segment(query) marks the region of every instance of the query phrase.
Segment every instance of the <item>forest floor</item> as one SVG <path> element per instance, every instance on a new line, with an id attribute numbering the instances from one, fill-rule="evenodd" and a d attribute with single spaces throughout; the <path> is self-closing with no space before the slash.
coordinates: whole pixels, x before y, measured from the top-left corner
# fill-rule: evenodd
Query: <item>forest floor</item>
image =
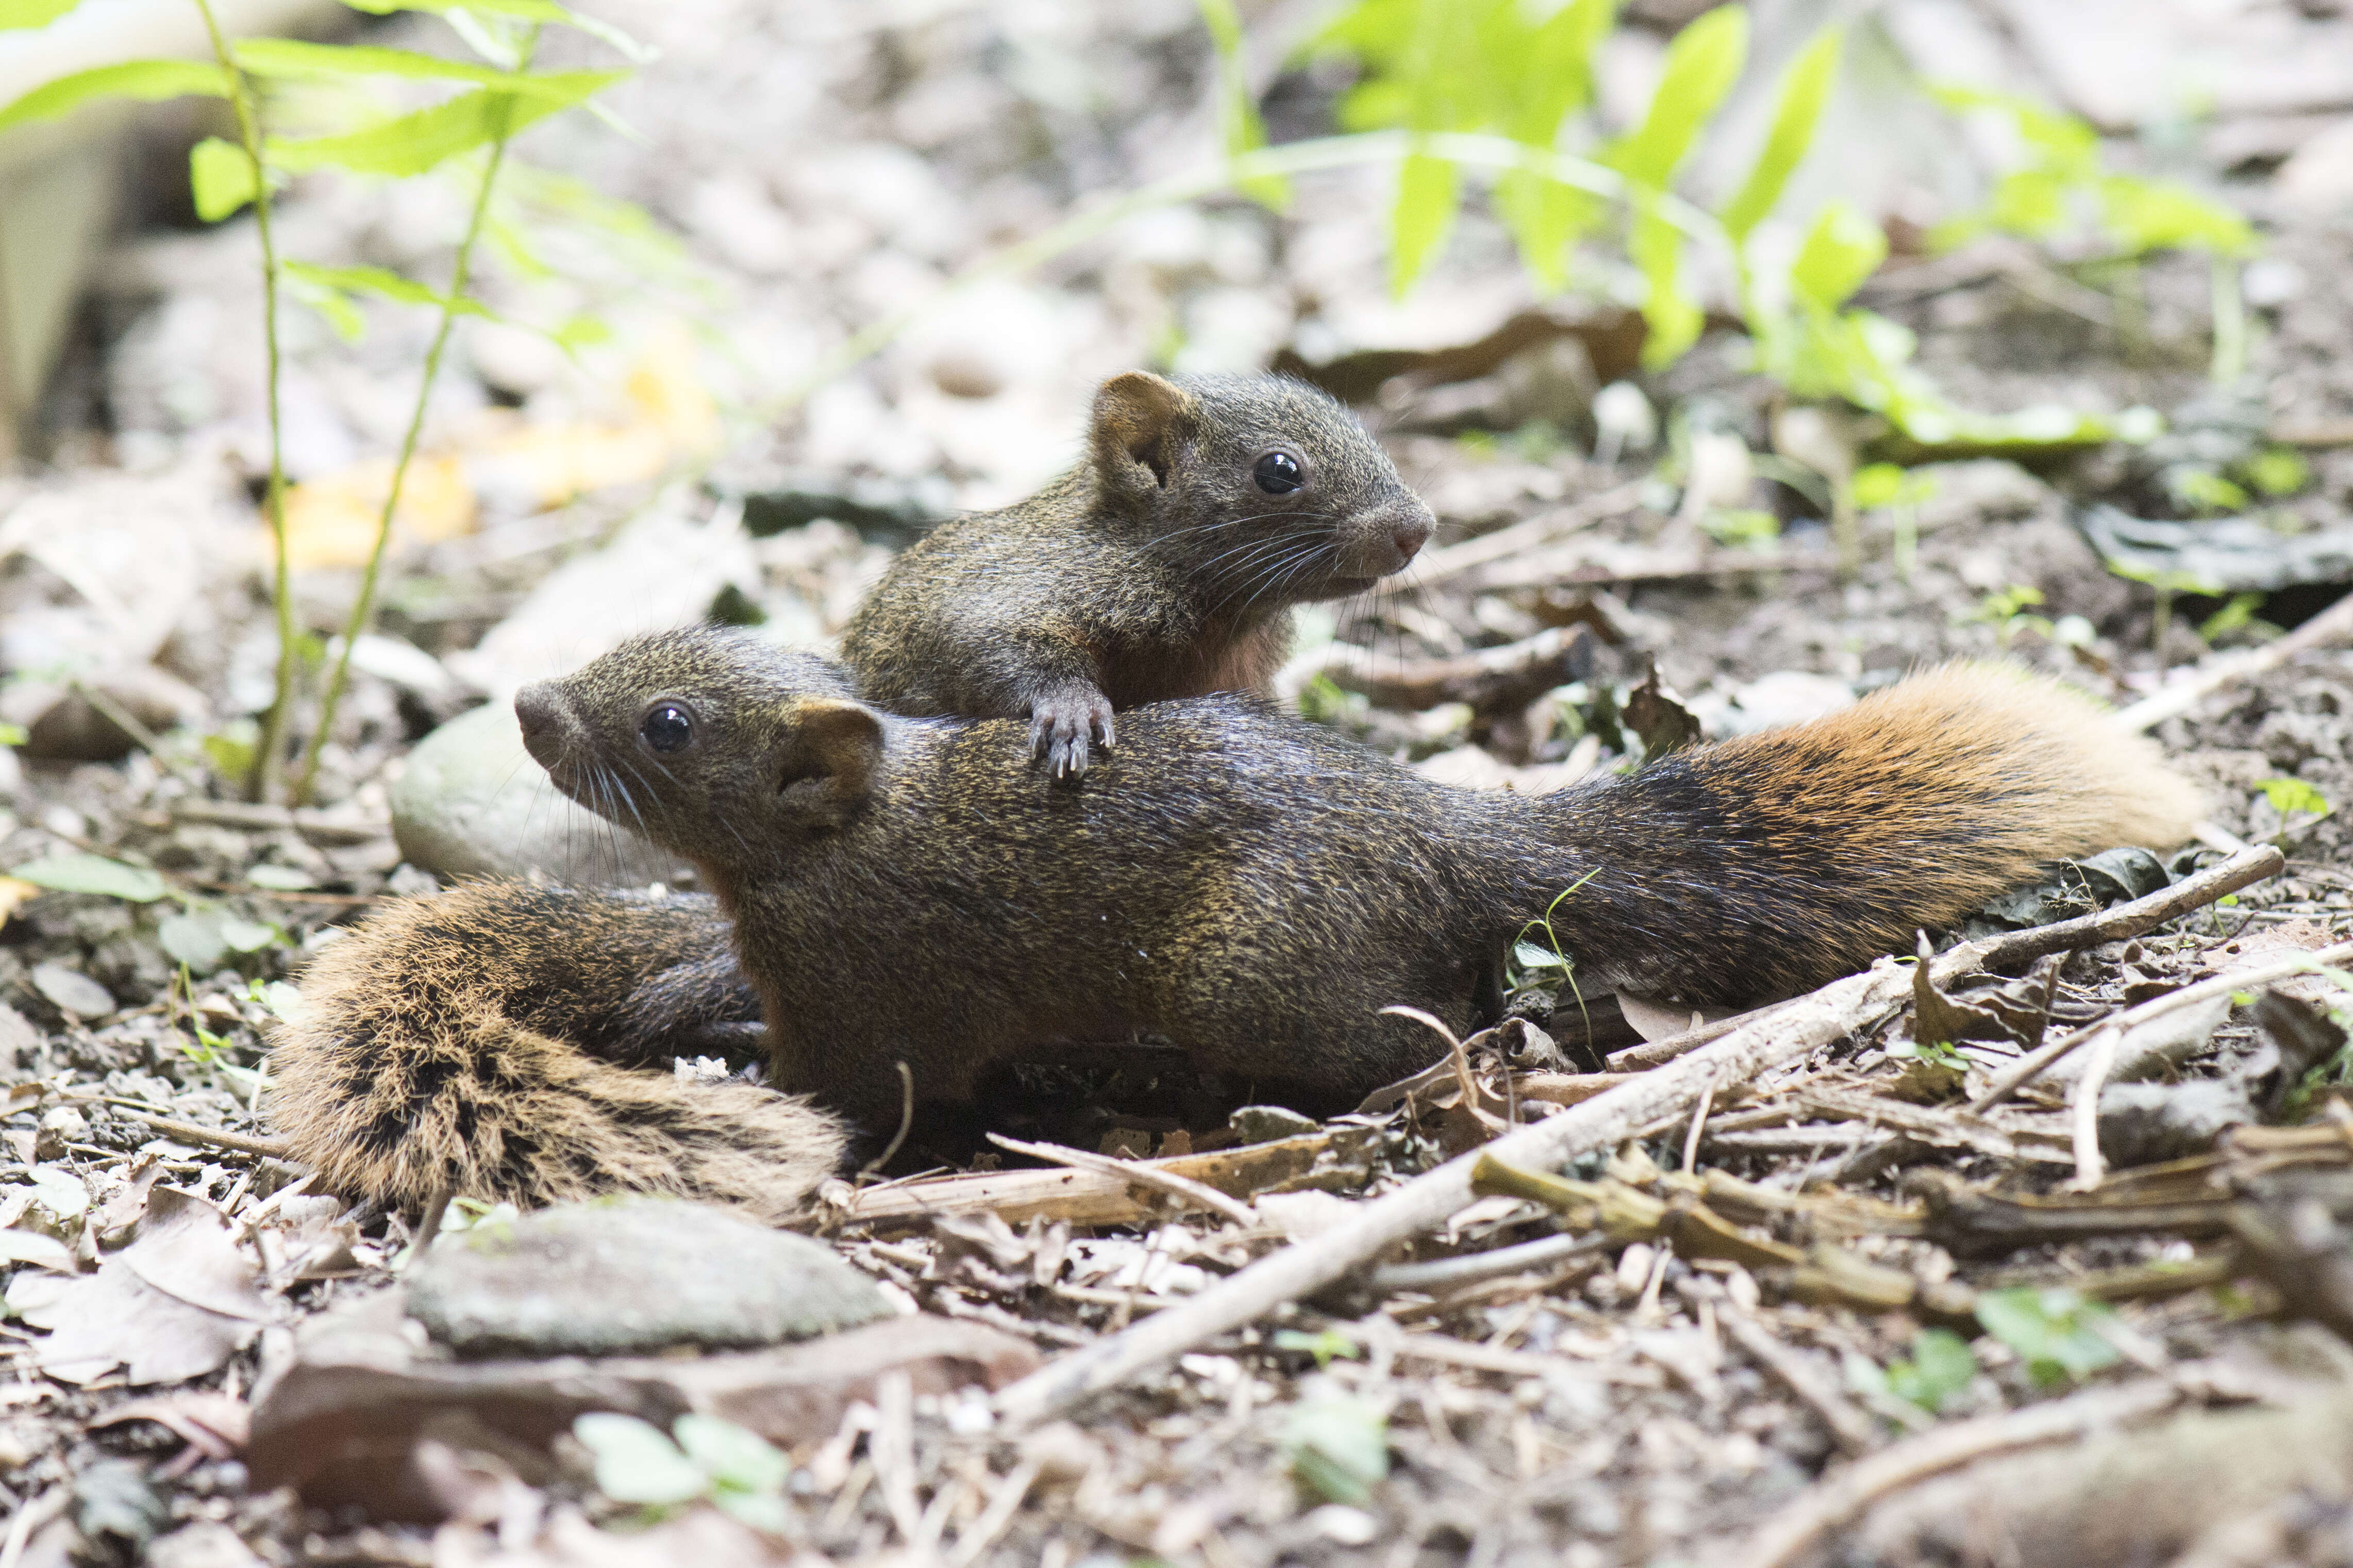
<path id="1" fill-rule="evenodd" d="M 638 137 L 551 126 L 513 216 L 557 270 L 493 269 L 484 293 L 518 320 L 596 315 L 611 335 L 574 360 L 503 323 L 465 333 L 427 426 L 436 480 L 406 513 L 384 611 L 305 810 L 244 804 L 214 765 L 250 743 L 275 648 L 252 484 L 265 464 L 250 228 L 127 233 L 43 416 L 44 461 L 0 481 L 0 713 L 30 734 L 0 755 L 0 1564 L 852 1563 L 2353 1563 L 2353 1129 L 2337 944 L 2353 935 L 2353 639 L 2331 632 L 2353 560 L 2353 222 L 2313 206 L 2294 151 L 2315 127 L 2242 116 L 2159 153 L 2216 182 L 2264 231 L 2244 269 L 2244 374 L 2217 383 L 2211 266 L 2186 255 L 2082 265 L 2004 243 L 1892 259 L 1862 300 L 1918 333 L 1920 364 L 1963 405 L 2162 414 L 2157 440 L 1919 462 L 1893 502 L 1862 510 L 1843 563 L 1817 470 L 1873 451 L 1868 427 L 1791 412 L 1720 331 L 1663 374 L 1635 373 L 1608 282 L 1542 313 L 1495 226 L 1469 216 L 1437 272 L 1402 302 L 1385 289 L 1382 175 L 1307 181 L 1286 216 L 1230 201 L 1148 214 L 1031 277 L 983 285 L 779 417 L 774 399 L 850 331 L 1092 194 L 1166 174 L 1210 147 L 1205 55 L 1189 4 L 1060 9 L 707 4 L 627 16 L 665 56 L 616 98 Z M 1808 1002 L 1833 1044 L 1582 1137 L 1554 1188 L 1495 1173 L 1450 1221 L 1028 1430 L 992 1412 L 984 1392 L 1187 1304 L 1517 1124 L 1541 1125 L 1704 1042 L 1653 1005 L 1571 995 L 1529 954 L 1509 1026 L 1331 1122 L 1177 1104 L 1169 1064 L 998 1110 L 997 1129 L 1207 1182 L 1224 1205 L 1092 1169 L 1041 1185 L 1034 1162 L 920 1129 L 889 1173 L 829 1190 L 815 1231 L 898 1307 L 971 1331 L 857 1363 L 756 1367 L 803 1403 L 765 1426 L 793 1460 L 763 1530 L 697 1503 L 655 1516 L 600 1491 L 586 1447 L 518 1438 L 572 1401 L 659 1411 L 674 1364 L 483 1368 L 392 1348 L 339 1363 L 319 1323 L 357 1324 L 406 1263 L 417 1218 L 344 1204 L 276 1150 L 266 1049 L 308 953 L 381 900 L 433 887 L 394 840 L 391 797 L 408 750 L 444 720 L 639 631 L 721 611 L 787 642 L 825 642 L 918 519 L 1021 496 L 1070 460 L 1093 383 L 1142 362 L 1204 371 L 1284 365 L 1352 395 L 1442 524 L 1401 589 L 1307 615 L 1285 691 L 1374 746 L 1466 787 L 1555 788 L 1633 761 L 1686 721 L 1711 739 L 1815 715 L 1940 658 L 2000 658 L 2072 680 L 2142 722 L 2209 792 L 2209 841 L 2067 867 L 1949 934 L 1936 982 L 1844 983 Z M 331 627 L 354 594 L 372 462 L 396 443 L 425 327 L 375 306 L 358 345 L 290 307 L 287 401 L 304 624 Z M 433 265 L 459 191 L 302 184 L 282 204 L 282 244 L 325 264 Z M 2106 909 L 2116 933 L 1976 968 L 1952 945 Z M 1278 138 L 1323 127 L 1333 85 L 1304 69 L 1269 100 Z M 1597 390 L 1639 384 L 1658 432 L 1595 419 Z M 600 216 L 584 189 L 643 204 L 678 241 Z M 2012 1089 L 2012 1064 L 2062 1037 L 2086 1047 Z M 303 1410 L 253 1403 L 293 1370 L 314 1375 Z M 2250 676 L 2246 661 L 2304 626 L 2310 647 Z"/>

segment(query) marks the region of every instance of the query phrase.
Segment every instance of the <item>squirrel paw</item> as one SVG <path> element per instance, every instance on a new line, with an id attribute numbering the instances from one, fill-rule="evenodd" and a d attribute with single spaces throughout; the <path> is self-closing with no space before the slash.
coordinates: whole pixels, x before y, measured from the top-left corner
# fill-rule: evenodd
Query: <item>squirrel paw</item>
<path id="1" fill-rule="evenodd" d="M 1046 757 L 1050 777 L 1074 779 L 1086 772 L 1091 761 L 1091 742 L 1107 750 L 1113 744 L 1113 716 L 1110 701 L 1100 690 L 1088 687 L 1061 689 L 1040 697 L 1032 702 L 1030 737 L 1033 755 Z"/>

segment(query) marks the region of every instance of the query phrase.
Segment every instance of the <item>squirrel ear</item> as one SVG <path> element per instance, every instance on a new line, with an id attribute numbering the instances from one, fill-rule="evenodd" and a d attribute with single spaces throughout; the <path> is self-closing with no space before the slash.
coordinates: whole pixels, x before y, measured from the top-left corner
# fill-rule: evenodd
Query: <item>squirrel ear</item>
<path id="1" fill-rule="evenodd" d="M 1160 488 L 1168 484 L 1182 426 L 1197 404 L 1192 396 L 1165 378 L 1145 372 L 1129 372 L 1107 381 L 1095 395 L 1092 416 L 1092 437 L 1099 471 L 1106 475 L 1132 475 L 1128 464 L 1142 465 Z"/>
<path id="2" fill-rule="evenodd" d="M 788 717 L 795 745 L 778 784 L 779 793 L 805 784 L 816 785 L 814 792 L 834 807 L 847 807 L 863 800 L 871 793 L 881 761 L 883 736 L 881 722 L 871 710 L 855 702 L 810 698 L 795 704 Z"/>

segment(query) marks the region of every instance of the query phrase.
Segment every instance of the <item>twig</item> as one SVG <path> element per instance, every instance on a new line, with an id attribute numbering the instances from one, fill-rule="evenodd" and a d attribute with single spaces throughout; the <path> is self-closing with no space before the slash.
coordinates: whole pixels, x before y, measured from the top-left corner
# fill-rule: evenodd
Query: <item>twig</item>
<path id="1" fill-rule="evenodd" d="M 2346 942 L 2275 963 L 2231 971 L 2141 1004 L 2075 1031 L 2036 1050 L 2004 1070 L 1968 1109 L 1976 1115 L 2046 1070 L 2050 1066 L 2105 1029 L 2123 1033 L 2150 1020 L 2186 1006 L 2276 980 L 2310 973 L 2315 967 L 2353 962 L 2353 942 Z"/>
<path id="2" fill-rule="evenodd" d="M 1706 1121 L 1712 1108 L 1715 1095 L 1715 1086 L 1712 1079 L 1703 1090 L 1694 1110 L 1683 1144 L 1681 1167 L 1686 1173 L 1695 1172 L 1698 1151 Z"/>
<path id="3" fill-rule="evenodd" d="M 2146 730 L 2167 719 L 2187 713 L 2211 694 L 2278 668 L 2296 656 L 2353 637 L 2353 598 L 2347 597 L 2285 635 L 2262 647 L 2213 659 L 2185 679 L 2124 709 L 2117 718 L 2130 729 Z"/>
<path id="4" fill-rule="evenodd" d="M 1789 1005 L 1783 1002 L 1741 1013 L 1609 1054 L 1607 1064 L 1612 1071 L 1633 1071 L 1651 1068 L 1682 1056 Z"/>
<path id="5" fill-rule="evenodd" d="M 902 1081 L 902 1113 L 897 1129 L 889 1143 L 880 1154 L 860 1168 L 857 1178 L 860 1180 L 883 1169 L 898 1152 L 911 1131 L 914 1113 L 914 1088 L 911 1068 L 904 1060 L 893 1062 Z"/>
<path id="6" fill-rule="evenodd" d="M 2152 1380 L 2118 1388 L 2102 1389 L 1992 1416 L 1949 1425 L 1901 1442 L 1824 1477 L 1748 1536 L 1749 1549 L 1727 1559 L 1738 1568 L 1782 1568 L 1799 1560 L 1822 1534 L 1849 1521 L 1868 1506 L 1887 1494 L 1988 1456 L 2073 1439 L 2100 1427 L 2163 1412 L 2180 1401 L 2183 1393 L 2170 1381 Z"/>
<path id="7" fill-rule="evenodd" d="M 1020 1458 L 992 1491 L 981 1515 L 957 1539 L 947 1557 L 948 1568 L 968 1568 L 985 1553 L 1010 1522 L 1041 1472 L 1041 1462 L 1034 1457 Z"/>
<path id="8" fill-rule="evenodd" d="M 1584 1236 L 1561 1234 L 1476 1253 L 1419 1262 L 1381 1266 L 1371 1271 L 1366 1283 L 1373 1293 L 1384 1296 L 1404 1291 L 1436 1292 L 1503 1276 L 1547 1267 L 1607 1247 L 1610 1238 L 1601 1234 Z"/>
<path id="9" fill-rule="evenodd" d="M 2075 1188 L 2086 1192 L 2097 1188 L 2105 1172 L 2098 1140 L 2100 1095 L 2114 1067 L 2124 1031 L 2111 1023 L 2094 1037 L 2081 1077 L 2074 1088 L 2072 1110 L 2073 1152 L 2076 1165 Z"/>
<path id="10" fill-rule="evenodd" d="M 129 1118 L 148 1126 L 165 1136 L 187 1142 L 207 1144 L 267 1157 L 290 1158 L 291 1147 L 285 1140 L 255 1136 L 211 1128 L 117 1106 Z"/>
<path id="11" fill-rule="evenodd" d="M 923 1518 L 916 1500 L 913 1432 L 912 1381 L 907 1371 L 896 1369 L 881 1373 L 876 1384 L 876 1421 L 867 1447 L 876 1482 L 902 1539 L 912 1546 L 918 1541 Z"/>
<path id="12" fill-rule="evenodd" d="M 1761 1324 L 1728 1303 L 1719 1301 L 1716 1310 L 1717 1321 L 1726 1333 L 1750 1356 L 1821 1418 L 1841 1449 L 1851 1458 L 1866 1453 L 1879 1445 L 1880 1429 L 1866 1414 L 1789 1351 Z"/>
<path id="13" fill-rule="evenodd" d="M 1166 1170 L 1055 1144 L 1025 1142 L 991 1132 L 988 1140 L 1001 1148 L 1056 1164 L 1110 1175 L 1177 1196 L 1198 1207 L 1208 1208 L 1247 1227 L 1258 1225 L 1258 1216 L 1249 1206 L 1201 1183 Z"/>
<path id="14" fill-rule="evenodd" d="M 1998 971 L 2054 952 L 2136 938 L 2172 918 L 2207 905 L 2237 889 L 2277 874 L 2285 867 L 2284 856 L 2269 845 L 2253 847 L 2155 893 L 2082 917 L 1993 937 L 1979 943 L 1977 963 Z M 1936 978 L 1945 979 L 1943 961 L 1939 959 Z"/>
<path id="15" fill-rule="evenodd" d="M 1368 1204 L 1335 1228 L 1261 1259 L 1181 1305 L 1060 1359 L 999 1392 L 995 1402 L 1000 1415 L 1016 1427 L 1035 1424 L 1283 1303 L 1313 1293 L 1368 1263 L 1388 1247 L 1442 1221 L 1472 1201 L 1472 1171 L 1482 1156 L 1531 1168 L 1556 1167 L 1579 1152 L 1611 1146 L 1662 1117 L 1681 1119 L 1710 1082 L 1724 1089 L 1812 1053 L 1901 1005 L 1910 990 L 1908 973 L 1884 962 L 1865 973 L 1846 977 L 1655 1072 L 1465 1153 Z"/>
<path id="16" fill-rule="evenodd" d="M 63 1514 L 70 1503 L 73 1489 L 69 1484 L 52 1488 L 38 1498 L 20 1507 L 11 1521 L 4 1542 L 0 1542 L 0 1568 L 16 1568 L 31 1534 Z"/>

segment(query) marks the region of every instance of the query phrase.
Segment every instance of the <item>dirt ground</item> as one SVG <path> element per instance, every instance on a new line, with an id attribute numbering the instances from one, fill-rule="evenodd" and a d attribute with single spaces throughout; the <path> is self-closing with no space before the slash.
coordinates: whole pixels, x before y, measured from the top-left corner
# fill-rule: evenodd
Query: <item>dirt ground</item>
<path id="1" fill-rule="evenodd" d="M 1143 363 L 1223 370 L 1280 363 L 1340 384 L 1374 351 L 1458 348 L 1541 301 L 1477 211 L 1431 279 L 1402 302 L 1387 294 L 1384 174 L 1305 181 L 1280 218 L 1237 199 L 1163 210 L 1009 281 L 987 282 L 781 416 L 775 399 L 858 326 L 929 294 L 974 257 L 1213 145 L 1197 13 L 1176 0 L 1115 7 L 704 4 L 613 8 L 663 53 L 614 107 L 634 135 L 554 121 L 522 145 L 534 165 L 645 207 L 671 238 L 583 216 L 586 203 L 533 186 L 514 219 L 555 260 L 553 276 L 493 268 L 492 304 L 534 321 L 596 312 L 612 324 L 575 363 L 541 336 L 485 325 L 459 339 L 424 447 L 464 497 L 406 513 L 380 629 L 414 657 L 362 661 L 313 810 L 256 807 L 225 788 L 201 737 L 249 743 L 274 650 L 252 487 L 265 466 L 251 231 L 171 226 L 165 199 L 126 227 L 41 416 L 40 460 L 0 479 L 0 868 L 96 854 L 153 873 L 168 896 L 0 887 L 0 1563 L 2353 1563 L 2342 973 L 2300 971 L 2353 926 L 2353 657 L 2341 636 L 2252 679 L 2225 681 L 2151 731 L 2209 793 L 2209 843 L 2171 857 L 2174 881 L 2274 845 L 2285 867 L 2128 938 L 1953 980 L 1950 1000 L 2010 1019 L 1926 1048 L 1913 997 L 1858 1015 L 1837 1044 L 1580 1155 L 1558 1205 L 1498 1189 L 1345 1283 L 1188 1347 L 1173 1363 L 1027 1433 L 976 1393 L 863 1395 L 786 1446 L 784 1523 L 765 1535 L 702 1505 L 654 1521 L 602 1493 L 569 1437 L 535 1460 L 449 1438 L 438 1524 L 256 1483 L 246 1461 L 256 1380 L 283 1374 L 298 1328 L 384 1288 L 415 1217 L 296 1186 L 303 1173 L 274 1152 L 266 1069 L 272 1019 L 322 931 L 430 888 L 390 837 L 388 791 L 434 726 L 627 632 L 732 606 L 786 640 L 822 641 L 920 520 L 1026 494 L 1074 451 L 1095 381 Z M 1624 320 L 1603 284 L 1551 305 L 1575 327 L 1459 380 L 1377 381 L 1360 407 L 1442 529 L 1408 587 L 1310 615 L 1287 678 L 1311 710 L 1442 778 L 1535 788 L 1631 762 L 1635 688 L 1655 674 L 1712 737 L 1804 717 L 1955 657 L 2005 658 L 2129 710 L 2325 615 L 2353 580 L 2353 222 L 2284 196 L 2295 137 L 2250 116 L 2137 132 L 2116 155 L 2194 171 L 2261 224 L 2243 376 L 2211 376 L 2213 273 L 2202 257 L 2160 254 L 2120 269 L 1993 245 L 1953 256 L 1897 255 L 1862 300 L 1918 334 L 1920 362 L 1957 403 L 2152 410 L 2168 433 L 2145 446 L 1966 454 L 1916 467 L 1915 498 L 1859 519 L 1860 564 L 1841 571 L 1788 409 L 1724 331 L 1663 374 L 1629 375 L 1673 430 L 1657 445 L 1596 456 L 1602 342 Z M 1515 1059 L 1502 1035 L 1383 1106 L 1298 1127 L 1305 1164 L 1247 1184 L 1247 1221 L 1129 1188 L 1115 1219 L 983 1203 L 949 1219 L 834 1194 L 817 1230 L 899 1304 L 1026 1342 L 1050 1362 L 1200 1294 L 1577 1089 L 1643 1037 L 1602 1003 L 1599 1030 L 1540 967 L 1513 1010 L 1558 1037 L 1556 1058 Z M 396 438 L 426 326 L 389 306 L 353 345 L 289 307 L 288 466 L 315 506 L 299 613 L 332 626 L 358 578 L 337 500 Z M 235 1230 L 252 1294 L 205 1337 L 92 1295 L 77 1332 L 111 1359 L 87 1379 L 42 1372 L 15 1281 L 95 1278 L 156 1193 L 200 1197 Z M 2087 1027 L 2233 970 L 2280 970 L 2114 1086 L 2149 1091 L 2103 1186 L 2077 1193 L 2082 1155 L 2065 1083 L 1964 1111 L 2034 1041 Z M 1091 1152 L 1237 1162 L 1270 1134 L 1230 1127 L 1171 1078 L 1032 1080 L 990 1125 Z M 302 183 L 282 207 L 288 251 L 328 263 L 434 267 L 457 187 Z M 1380 678 L 1586 626 L 1568 679 L 1482 706 L 1386 701 Z M 2109 569 L 2104 517 L 2174 526 L 2168 547 L 2223 561 L 2229 581 L 2136 582 Z M 2119 903 L 2166 884 L 2065 870 L 1948 942 Z M 980 1178 L 1027 1164 L 959 1130 L 923 1130 L 885 1175 Z M 2301 469 L 2242 518 L 2182 506 L 2182 471 L 2240 472 L 2264 453 Z M 1277 138 L 1318 132 L 1342 82 L 1319 65 L 1285 71 L 1266 99 Z M 660 583 L 560 575 L 638 540 L 667 552 Z M 1394 1272 L 1553 1237 L 1586 1237 L 1484 1275 Z M 1904 144 L 1886 210 L 1949 174 L 1950 149 Z M 1504 581 L 1448 552 L 1507 528 L 1535 567 Z M 1737 436 L 1742 465 L 1694 502 L 1694 443 Z M 1743 543 L 1713 525 L 1730 510 L 1770 515 L 1774 538 Z M 545 452 L 599 447 L 607 468 L 549 478 Z M 2218 1119 L 2174 1091 L 2203 1086 L 2242 1109 Z M 427 44 L 430 18 L 387 25 L 387 41 Z"/>

